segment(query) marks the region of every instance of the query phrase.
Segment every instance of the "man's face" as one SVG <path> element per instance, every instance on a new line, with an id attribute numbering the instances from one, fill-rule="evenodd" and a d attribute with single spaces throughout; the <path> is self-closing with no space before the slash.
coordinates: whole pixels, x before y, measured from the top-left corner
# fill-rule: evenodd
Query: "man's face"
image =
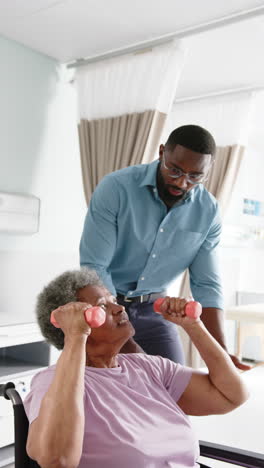
<path id="1" fill-rule="evenodd" d="M 167 206 L 172 207 L 174 203 L 185 198 L 186 194 L 196 186 L 195 182 L 201 180 L 207 175 L 211 165 L 212 157 L 210 154 L 202 154 L 188 149 L 181 145 L 177 145 L 173 150 L 165 149 L 164 145 L 160 145 L 159 158 L 161 163 L 160 166 L 157 179 L 157 184 L 160 198 L 162 199 Z M 179 170 L 188 175 L 182 175 L 177 178 L 171 177 L 179 172 Z"/>

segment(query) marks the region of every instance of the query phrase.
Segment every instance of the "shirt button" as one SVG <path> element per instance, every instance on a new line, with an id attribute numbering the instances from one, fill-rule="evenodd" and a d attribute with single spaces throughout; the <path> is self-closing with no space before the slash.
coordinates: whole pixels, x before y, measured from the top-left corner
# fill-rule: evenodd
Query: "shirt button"
<path id="1" fill-rule="evenodd" d="M 164 232 L 164 229 L 162 228 L 160 228 L 160 232 Z"/>
<path id="2" fill-rule="evenodd" d="M 153 253 L 152 258 L 155 258 L 156 256 L 156 254 L 154 254 Z"/>
<path id="3" fill-rule="evenodd" d="M 145 278 L 143 277 L 141 277 L 142 282 Z"/>
<path id="4" fill-rule="evenodd" d="M 155 192 L 156 194 L 157 190 L 156 187 L 155 189 L 154 187 L 153 192 Z"/>

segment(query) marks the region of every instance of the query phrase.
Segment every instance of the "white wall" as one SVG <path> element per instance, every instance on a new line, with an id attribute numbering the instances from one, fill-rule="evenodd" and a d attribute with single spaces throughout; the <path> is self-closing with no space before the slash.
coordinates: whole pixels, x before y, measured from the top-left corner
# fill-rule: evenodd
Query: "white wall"
<path id="1" fill-rule="evenodd" d="M 37 294 L 47 282 L 66 269 L 79 267 L 78 246 L 86 209 L 82 185 L 78 140 L 75 91 L 68 79 L 68 72 L 54 60 L 8 40 L 0 37 L 0 53 L 2 64 L 0 78 L 0 117 L 1 121 L 0 132 L 0 190 L 10 192 L 30 193 L 40 198 L 41 202 L 39 233 L 30 236 L 0 234 L 0 325 L 22 322 L 34 321 L 34 306 Z"/>

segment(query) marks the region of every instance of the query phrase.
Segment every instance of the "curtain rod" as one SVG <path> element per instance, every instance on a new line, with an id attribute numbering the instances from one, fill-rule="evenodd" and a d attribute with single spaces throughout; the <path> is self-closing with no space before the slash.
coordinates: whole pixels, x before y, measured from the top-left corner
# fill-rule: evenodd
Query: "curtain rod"
<path id="1" fill-rule="evenodd" d="M 116 49 L 103 54 L 79 59 L 67 65 L 67 68 L 75 68 L 107 59 L 131 53 L 142 53 L 149 50 L 153 47 L 167 43 L 175 39 L 179 39 L 197 34 L 228 25 L 262 15 L 264 14 L 264 6 L 260 6 L 237 13 L 227 15 L 211 21 L 188 27 L 166 35 L 158 37 L 158 38 L 151 41 L 147 41 L 135 44 L 129 47 Z"/>
<path id="2" fill-rule="evenodd" d="M 264 86 L 247 86 L 249 87 L 234 88 L 207 93 L 199 95 L 189 96 L 184 97 L 182 98 L 178 98 L 173 101 L 173 104 L 177 104 L 196 100 L 201 100 L 213 97 L 223 96 L 227 95 L 243 93 L 249 92 L 253 92 L 264 91 Z"/>

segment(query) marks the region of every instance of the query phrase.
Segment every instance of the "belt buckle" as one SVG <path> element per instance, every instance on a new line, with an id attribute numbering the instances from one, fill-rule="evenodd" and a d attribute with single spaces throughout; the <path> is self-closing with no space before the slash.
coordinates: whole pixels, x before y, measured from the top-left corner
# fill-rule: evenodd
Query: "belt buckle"
<path id="1" fill-rule="evenodd" d="M 124 301 L 127 302 L 134 302 L 135 297 L 131 297 L 129 298 L 128 296 L 124 296 Z M 145 296 L 143 295 L 138 296 L 137 297 L 139 300 L 136 302 L 142 303 L 144 302 L 144 298 Z"/>
<path id="2" fill-rule="evenodd" d="M 124 300 L 123 298 L 124 302 L 133 302 L 133 298 L 129 298 L 128 296 L 124 296 Z"/>

